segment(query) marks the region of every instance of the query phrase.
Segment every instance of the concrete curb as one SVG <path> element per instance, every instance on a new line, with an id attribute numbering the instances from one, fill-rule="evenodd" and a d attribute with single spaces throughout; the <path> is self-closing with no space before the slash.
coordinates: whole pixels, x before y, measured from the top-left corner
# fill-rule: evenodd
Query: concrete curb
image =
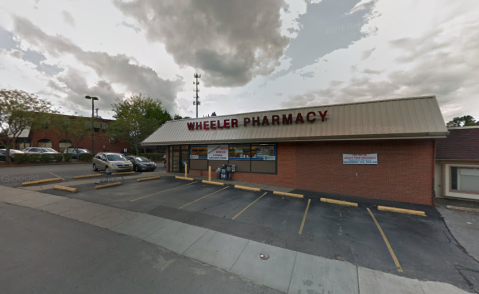
<path id="1" fill-rule="evenodd" d="M 175 176 L 176 179 L 180 179 L 185 180 L 192 181 L 195 179 L 193 178 L 186 177 L 180 176 Z"/>
<path id="2" fill-rule="evenodd" d="M 220 186 L 224 186 L 225 184 L 226 183 L 214 182 L 215 181 L 202 180 L 202 183 L 211 184 Z"/>
<path id="3" fill-rule="evenodd" d="M 149 181 L 150 180 L 160 179 L 162 177 L 160 176 L 156 176 L 152 177 L 148 177 L 142 178 L 137 179 L 137 182 Z"/>
<path id="4" fill-rule="evenodd" d="M 24 182 L 20 185 L 24 186 L 38 184 L 50 182 L 59 181 L 64 180 L 61 178 L 52 178 L 50 179 L 39 180 L 37 181 Z"/>
<path id="5" fill-rule="evenodd" d="M 447 210 L 448 209 L 460 211 L 464 212 L 468 212 L 479 213 L 479 209 L 475 208 L 461 207 L 460 206 L 446 205 Z"/>
<path id="6" fill-rule="evenodd" d="M 391 212 L 408 214 L 422 216 L 427 216 L 424 211 L 412 210 L 408 209 L 404 209 L 392 207 L 382 206 L 379 205 L 377 208 L 381 211 L 387 211 Z"/>
<path id="7" fill-rule="evenodd" d="M 286 196 L 295 198 L 304 199 L 304 195 L 300 194 L 290 193 L 277 191 L 273 191 L 273 194 L 276 195 Z"/>
<path id="8" fill-rule="evenodd" d="M 248 187 L 246 186 L 235 185 L 234 188 L 236 188 L 245 190 L 254 191 L 258 192 L 262 190 L 259 188 Z"/>
<path id="9" fill-rule="evenodd" d="M 357 203 L 345 201 L 332 199 L 326 198 L 321 198 L 320 201 L 323 202 L 335 204 L 348 206 L 352 206 L 357 207 L 358 205 Z"/>
<path id="10" fill-rule="evenodd" d="M 76 188 L 64 186 L 55 185 L 52 189 L 65 191 L 69 192 L 76 193 L 78 192 L 78 189 Z"/>
<path id="11" fill-rule="evenodd" d="M 115 182 L 117 183 L 112 183 L 100 185 L 95 186 L 95 189 L 100 189 L 109 187 L 118 186 L 123 184 L 123 182 Z"/>

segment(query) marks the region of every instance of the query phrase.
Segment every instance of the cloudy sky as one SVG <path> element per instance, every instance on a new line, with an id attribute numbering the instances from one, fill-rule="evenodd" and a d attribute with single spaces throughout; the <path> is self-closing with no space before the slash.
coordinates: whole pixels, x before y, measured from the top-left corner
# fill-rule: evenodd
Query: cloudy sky
<path id="1" fill-rule="evenodd" d="M 8 1 L 0 1 L 0 88 L 21 89 L 50 100 L 66 114 L 89 115 L 92 106 L 83 96 L 92 95 L 101 98 L 96 104 L 102 117 L 112 117 L 111 106 L 115 99 L 141 93 L 160 100 L 170 113 L 195 117 L 193 73 L 201 73 L 199 117 L 215 112 L 219 115 L 251 111 L 430 95 L 436 95 L 446 121 L 455 116 L 470 114 L 479 120 L 479 2 L 475 0 L 452 1 L 448 0 L 340 0 L 228 0 L 24 0 Z"/>

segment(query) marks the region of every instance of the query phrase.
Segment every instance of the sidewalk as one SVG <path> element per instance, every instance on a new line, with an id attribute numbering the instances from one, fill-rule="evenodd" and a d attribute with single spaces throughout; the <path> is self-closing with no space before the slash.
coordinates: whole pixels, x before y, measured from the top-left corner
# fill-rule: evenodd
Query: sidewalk
<path id="1" fill-rule="evenodd" d="M 16 205 L 40 210 L 100 227 L 152 243 L 174 252 L 227 271 L 257 284 L 262 285 L 287 293 L 388 293 L 453 294 L 468 293 L 449 284 L 411 279 L 356 266 L 347 262 L 333 260 L 276 247 L 203 228 L 145 214 L 120 209 L 79 200 L 45 194 L 30 190 L 3 186 L 0 201 Z M 261 259 L 259 254 L 264 254 L 267 258 Z"/>

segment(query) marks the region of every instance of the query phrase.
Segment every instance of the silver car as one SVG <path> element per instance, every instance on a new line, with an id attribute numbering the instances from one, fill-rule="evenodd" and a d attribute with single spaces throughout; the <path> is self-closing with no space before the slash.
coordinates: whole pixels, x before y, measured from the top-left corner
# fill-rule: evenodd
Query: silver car
<path id="1" fill-rule="evenodd" d="M 27 154 L 61 154 L 55 150 L 51 148 L 41 147 L 28 147 L 24 149 L 23 148 L 23 152 Z"/>
<path id="2" fill-rule="evenodd" d="M 119 153 L 101 152 L 97 154 L 93 159 L 92 168 L 94 171 L 103 170 L 108 173 L 108 172 L 131 171 L 133 170 L 133 166 L 131 162 L 126 159 L 122 154 Z"/>

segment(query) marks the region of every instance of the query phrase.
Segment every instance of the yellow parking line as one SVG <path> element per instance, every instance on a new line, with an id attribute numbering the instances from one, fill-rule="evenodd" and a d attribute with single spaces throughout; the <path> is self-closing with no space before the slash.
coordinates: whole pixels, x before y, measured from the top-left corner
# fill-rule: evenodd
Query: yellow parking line
<path id="1" fill-rule="evenodd" d="M 212 193 L 195 200 L 191 202 L 180 207 L 178 208 L 181 209 L 185 207 L 198 201 L 210 196 L 219 192 L 228 188 L 230 187 L 228 186 Z"/>
<path id="2" fill-rule="evenodd" d="M 302 223 L 299 230 L 298 234 L 300 234 L 301 235 L 303 230 L 306 218 L 309 208 L 311 200 L 312 199 L 308 199 L 307 207 L 306 208 L 303 218 Z"/>
<path id="3" fill-rule="evenodd" d="M 233 221 L 235 219 L 240 215 L 251 206 L 256 202 L 261 199 L 261 198 L 267 194 L 267 192 L 266 192 L 263 194 L 254 201 L 247 206 L 232 218 Z"/>
<path id="4" fill-rule="evenodd" d="M 51 172 L 49 172 L 50 174 L 58 178 L 61 178 L 63 180 L 65 179 Z"/>
<path id="5" fill-rule="evenodd" d="M 382 229 L 377 221 L 375 217 L 369 208 L 366 208 L 373 219 L 377 227 L 380 232 L 387 247 L 396 266 L 398 271 L 401 272 L 403 272 L 403 270 L 392 248 L 389 242 Z"/>
<path id="6" fill-rule="evenodd" d="M 138 198 L 131 200 L 129 201 L 132 202 L 139 200 L 156 195 L 160 194 L 164 192 L 168 191 L 182 187 L 196 183 L 196 181 L 188 184 L 187 184 L 176 187 L 169 189 L 165 190 L 155 193 Z"/>

